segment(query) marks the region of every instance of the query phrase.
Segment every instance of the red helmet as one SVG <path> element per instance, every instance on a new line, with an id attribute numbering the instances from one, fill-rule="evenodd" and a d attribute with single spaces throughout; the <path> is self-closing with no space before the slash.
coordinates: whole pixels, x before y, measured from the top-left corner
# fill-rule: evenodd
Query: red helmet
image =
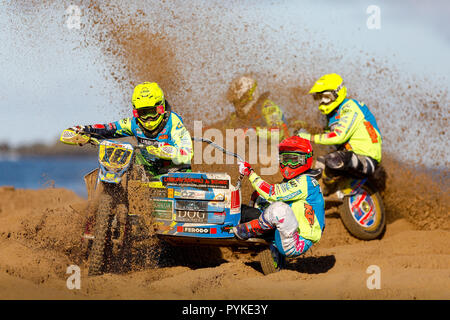
<path id="1" fill-rule="evenodd" d="M 282 141 L 279 145 L 279 160 L 280 170 L 283 177 L 287 179 L 291 179 L 310 169 L 312 165 L 313 159 L 313 152 L 312 147 L 310 141 L 297 136 L 292 136 Z"/>

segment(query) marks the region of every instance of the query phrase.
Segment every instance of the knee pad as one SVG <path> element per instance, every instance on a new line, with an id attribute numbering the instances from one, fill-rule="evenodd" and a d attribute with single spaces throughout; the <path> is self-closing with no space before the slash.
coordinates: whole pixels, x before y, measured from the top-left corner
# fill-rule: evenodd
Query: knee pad
<path id="1" fill-rule="evenodd" d="M 287 204 L 283 202 L 278 201 L 273 203 L 269 205 L 260 217 L 260 220 L 263 224 L 272 226 L 276 226 L 278 222 L 283 222 L 285 218 L 291 215 L 294 215 L 292 210 L 290 206 Z"/>

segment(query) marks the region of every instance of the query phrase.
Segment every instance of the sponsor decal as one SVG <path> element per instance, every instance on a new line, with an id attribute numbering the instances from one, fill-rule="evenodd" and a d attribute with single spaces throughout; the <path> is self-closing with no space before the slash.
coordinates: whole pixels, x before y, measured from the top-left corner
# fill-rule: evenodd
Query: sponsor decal
<path id="1" fill-rule="evenodd" d="M 174 154 L 176 150 L 176 148 L 172 146 L 168 145 L 164 146 L 161 149 L 163 152 L 169 155 Z"/>
<path id="2" fill-rule="evenodd" d="M 262 191 L 267 194 L 270 194 L 272 187 L 270 184 L 264 181 L 258 186 L 261 190 Z"/>
<path id="3" fill-rule="evenodd" d="M 167 136 L 169 135 L 160 135 L 159 138 L 160 139 L 162 140 L 170 138 Z"/>
<path id="4" fill-rule="evenodd" d="M 314 220 L 315 216 L 314 211 L 311 205 L 305 203 L 304 205 L 305 211 L 304 216 L 305 214 L 305 217 L 308 221 L 311 227 L 314 225 Z"/>
<path id="5" fill-rule="evenodd" d="M 372 143 L 377 143 L 378 141 L 378 137 L 376 132 L 373 126 L 369 121 L 365 121 L 364 124 L 369 135 L 371 139 Z"/>
<path id="6" fill-rule="evenodd" d="M 287 201 L 292 199 L 301 194 L 303 192 L 300 190 L 298 190 L 292 193 L 282 197 L 282 200 Z"/>
<path id="7" fill-rule="evenodd" d="M 328 133 L 326 136 L 328 139 L 336 137 L 338 135 L 334 132 L 330 132 L 332 133 Z"/>
<path id="8" fill-rule="evenodd" d="M 293 234 L 295 249 L 296 251 L 301 253 L 302 252 L 303 252 L 305 245 L 305 243 L 303 239 L 300 239 L 300 237 L 297 231 Z"/>
<path id="9" fill-rule="evenodd" d="M 177 185 L 181 184 L 185 185 L 200 186 L 209 187 L 222 188 L 226 189 L 229 188 L 229 180 L 218 179 L 202 178 L 179 177 L 164 176 L 162 179 L 164 185 Z"/>
<path id="10" fill-rule="evenodd" d="M 240 190 L 236 190 L 231 192 L 231 203 L 230 214 L 236 214 L 240 212 L 241 203 L 240 194 Z"/>
<path id="11" fill-rule="evenodd" d="M 215 228 L 211 228 L 193 227 L 188 227 L 178 226 L 177 228 L 177 232 L 191 233 L 204 234 L 215 234 L 217 233 L 217 229 Z"/>
<path id="12" fill-rule="evenodd" d="M 105 129 L 105 126 L 101 124 L 94 124 L 92 127 L 96 129 Z"/>
<path id="13" fill-rule="evenodd" d="M 181 222 L 189 222 L 202 223 L 206 223 L 208 219 L 208 215 L 207 212 L 201 211 L 176 210 L 176 221 Z"/>
<path id="14" fill-rule="evenodd" d="M 157 218 L 167 220 L 172 220 L 173 205 L 173 201 L 169 200 L 154 200 L 153 202 L 153 206 L 152 215 Z"/>
<path id="15" fill-rule="evenodd" d="M 233 226 L 231 225 L 226 225 L 222 227 L 221 226 L 221 231 L 223 232 L 227 232 L 227 233 L 231 232 L 231 230 Z"/>
<path id="16" fill-rule="evenodd" d="M 139 137 L 137 137 L 139 143 L 147 146 L 158 146 L 158 141 L 154 140 L 146 139 Z"/>
<path id="17" fill-rule="evenodd" d="M 220 194 L 217 194 L 215 195 L 213 200 L 219 201 L 223 201 L 225 198 L 224 194 L 218 193 Z"/>
<path id="18" fill-rule="evenodd" d="M 176 209 L 179 210 L 183 210 L 202 211 L 207 211 L 208 207 L 208 202 L 204 201 L 188 200 L 181 200 L 181 199 L 176 201 Z"/>
<path id="19" fill-rule="evenodd" d="M 290 180 L 288 183 L 288 189 L 292 189 L 298 187 L 298 185 L 295 179 L 294 180 Z"/>

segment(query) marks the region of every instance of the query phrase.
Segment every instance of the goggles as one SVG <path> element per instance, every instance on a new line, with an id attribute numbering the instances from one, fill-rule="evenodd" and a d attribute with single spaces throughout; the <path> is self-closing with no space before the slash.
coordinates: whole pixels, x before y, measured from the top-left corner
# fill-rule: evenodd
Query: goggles
<path id="1" fill-rule="evenodd" d="M 280 153 L 279 156 L 279 162 L 284 166 L 288 166 L 292 168 L 294 168 L 305 165 L 306 164 L 308 159 L 313 156 L 313 152 L 307 153 L 301 153 L 291 152 L 289 153 Z"/>
<path id="2" fill-rule="evenodd" d="M 164 102 L 161 101 L 157 103 L 156 102 L 155 106 L 136 109 L 134 110 L 136 116 L 143 120 L 151 119 L 153 120 L 157 118 L 162 114 L 164 114 L 165 106 L 164 107 Z"/>
<path id="3" fill-rule="evenodd" d="M 335 91 L 325 91 L 323 92 L 313 93 L 313 99 L 317 101 L 320 101 L 320 104 L 325 105 L 327 105 L 335 101 L 337 97 L 337 95 Z"/>

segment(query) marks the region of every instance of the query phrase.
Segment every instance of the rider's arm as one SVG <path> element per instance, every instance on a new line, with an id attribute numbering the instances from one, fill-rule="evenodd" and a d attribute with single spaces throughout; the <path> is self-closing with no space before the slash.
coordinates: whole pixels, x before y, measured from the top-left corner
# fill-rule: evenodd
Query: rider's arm
<path id="1" fill-rule="evenodd" d="M 128 118 L 118 121 L 106 124 L 99 124 L 89 125 L 82 127 L 83 132 L 98 135 L 104 138 L 117 138 L 129 136 L 132 136 L 133 134 L 131 130 L 131 119 Z"/>
<path id="2" fill-rule="evenodd" d="M 336 125 L 332 128 L 334 129 L 328 133 L 318 134 L 311 136 L 311 141 L 317 144 L 330 145 L 338 145 L 347 142 L 354 133 L 357 128 L 357 123 L 361 120 L 357 111 L 350 105 L 344 105 L 340 112 L 340 118 Z"/>
<path id="3" fill-rule="evenodd" d="M 166 153 L 161 153 L 160 157 L 166 160 L 170 160 L 177 164 L 189 164 L 193 156 L 193 149 L 191 137 L 189 132 L 184 125 L 182 121 L 176 114 L 172 113 L 173 119 L 171 131 L 171 141 L 167 144 L 172 147 L 170 152 Z"/>
<path id="4" fill-rule="evenodd" d="M 297 178 L 292 179 L 286 182 L 278 184 L 270 184 L 265 181 L 260 177 L 253 171 L 249 176 L 249 180 L 254 188 L 260 195 L 260 196 L 269 201 L 287 201 L 302 200 L 306 200 L 308 193 L 308 187 L 307 183 L 306 176 L 301 176 Z"/>

